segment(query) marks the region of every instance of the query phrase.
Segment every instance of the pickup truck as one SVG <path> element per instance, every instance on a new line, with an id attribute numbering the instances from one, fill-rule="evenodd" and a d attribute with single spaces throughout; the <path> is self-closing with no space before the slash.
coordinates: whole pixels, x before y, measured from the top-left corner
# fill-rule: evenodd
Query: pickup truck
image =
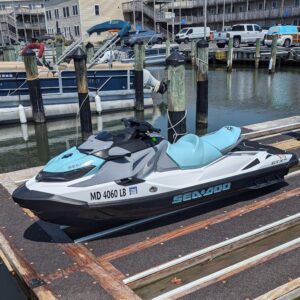
<path id="1" fill-rule="evenodd" d="M 255 44 L 257 38 L 259 38 L 264 42 L 267 32 L 267 30 L 263 30 L 259 25 L 255 24 L 238 24 L 232 26 L 231 30 L 217 33 L 215 37 L 215 39 L 216 43 L 219 48 L 224 48 L 227 43 L 228 45 L 229 38 L 232 37 L 233 39 L 233 45 L 236 49 L 237 48 L 242 44 L 247 44 L 251 46 Z"/>

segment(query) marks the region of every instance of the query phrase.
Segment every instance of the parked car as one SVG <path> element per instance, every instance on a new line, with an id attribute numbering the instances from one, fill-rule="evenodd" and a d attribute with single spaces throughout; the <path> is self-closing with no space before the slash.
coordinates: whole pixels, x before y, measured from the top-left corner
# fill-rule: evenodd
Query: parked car
<path id="1" fill-rule="evenodd" d="M 233 45 L 236 49 L 237 48 L 242 44 L 254 45 L 256 41 L 257 38 L 259 38 L 263 41 L 264 41 L 267 33 L 267 31 L 262 29 L 259 25 L 255 24 L 236 24 L 238 25 L 233 25 L 231 30 L 218 33 L 216 37 L 216 43 L 219 48 L 224 48 L 227 43 L 228 45 L 229 38 L 233 37 Z"/>
<path id="2" fill-rule="evenodd" d="M 139 30 L 137 31 L 131 31 L 126 35 L 124 37 L 124 41 L 125 45 L 132 46 L 133 46 L 138 39 L 142 40 L 144 43 L 144 44 L 148 43 L 149 44 L 162 44 L 163 40 L 164 40 L 162 35 L 161 33 L 157 33 L 153 31 Z"/>
<path id="3" fill-rule="evenodd" d="M 192 40 L 195 39 L 199 39 L 204 38 L 204 27 L 187 27 L 182 29 L 181 29 L 178 34 L 175 35 L 175 42 L 180 43 L 182 42 L 187 43 Z M 206 27 L 206 37 L 209 41 L 210 37 L 210 28 L 208 27 Z"/>
<path id="4" fill-rule="evenodd" d="M 293 45 L 296 46 L 296 45 L 300 45 L 300 27 L 295 26 L 291 25 L 281 25 L 279 26 L 272 26 L 269 30 L 266 37 L 265 43 L 267 46 L 271 46 L 272 42 L 272 37 L 273 35 L 277 35 L 278 39 L 277 40 L 277 45 L 280 46 L 289 47 Z"/>

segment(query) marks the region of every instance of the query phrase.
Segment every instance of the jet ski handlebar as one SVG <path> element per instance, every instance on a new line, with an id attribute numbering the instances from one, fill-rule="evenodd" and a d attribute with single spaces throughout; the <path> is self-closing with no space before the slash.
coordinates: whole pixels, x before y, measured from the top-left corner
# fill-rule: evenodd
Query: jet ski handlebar
<path id="1" fill-rule="evenodd" d="M 141 133 L 151 133 L 155 132 L 156 133 L 160 133 L 161 131 L 160 129 L 156 128 L 155 128 L 149 123 L 145 121 L 141 121 L 133 118 L 125 119 L 127 118 L 122 118 L 121 120 L 126 128 L 132 128 L 139 131 Z"/>

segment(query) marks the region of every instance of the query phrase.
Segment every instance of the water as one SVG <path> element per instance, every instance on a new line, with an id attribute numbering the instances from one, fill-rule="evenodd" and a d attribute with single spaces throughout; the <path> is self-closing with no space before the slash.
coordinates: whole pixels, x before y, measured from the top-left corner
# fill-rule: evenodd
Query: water
<path id="1" fill-rule="evenodd" d="M 26 298 L 21 289 L 18 285 L 15 278 L 12 277 L 0 259 L 0 283 L 1 299 L 10 300 L 25 300 Z"/>
<path id="2" fill-rule="evenodd" d="M 267 69 L 238 68 L 228 75 L 223 66 L 209 71 L 209 97 L 208 132 L 216 130 L 222 126 L 227 125 L 241 126 L 296 115 L 300 110 L 300 74 L 297 68 L 282 68 L 274 75 L 268 75 Z M 51 157 L 75 144 L 76 140 L 76 123 L 74 118 L 57 121 L 52 121 L 43 126 L 26 125 L 0 126 L 0 173 L 41 165 L 45 164 Z M 195 113 L 196 83 L 195 72 L 191 69 L 186 69 L 187 122 L 187 131 L 195 134 Z M 145 110 L 144 117 L 156 127 L 161 128 L 163 137 L 167 137 L 167 123 L 166 106 L 162 104 L 167 102 L 167 96 L 156 95 L 154 100 L 157 105 L 153 108 Z M 106 130 L 115 132 L 122 129 L 122 124 L 119 120 L 123 117 L 134 117 L 144 118 L 140 115 L 136 115 L 133 111 L 102 115 L 101 117 L 93 116 L 93 131 Z M 159 67 L 150 69 L 157 78 L 166 78 L 165 68 Z"/>

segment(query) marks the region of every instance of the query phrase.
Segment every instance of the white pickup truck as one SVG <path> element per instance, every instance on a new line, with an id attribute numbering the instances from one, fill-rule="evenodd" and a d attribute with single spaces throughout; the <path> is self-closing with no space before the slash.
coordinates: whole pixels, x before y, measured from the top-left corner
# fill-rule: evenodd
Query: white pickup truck
<path id="1" fill-rule="evenodd" d="M 255 24 L 238 24 L 232 26 L 231 30 L 217 33 L 215 36 L 215 40 L 218 47 L 220 48 L 224 48 L 227 43 L 228 45 L 229 38 L 232 37 L 233 39 L 233 45 L 236 49 L 237 48 L 242 44 L 247 44 L 251 46 L 255 44 L 257 38 L 260 38 L 263 42 L 265 38 L 267 33 L 267 30 L 263 30 L 259 25 Z"/>

